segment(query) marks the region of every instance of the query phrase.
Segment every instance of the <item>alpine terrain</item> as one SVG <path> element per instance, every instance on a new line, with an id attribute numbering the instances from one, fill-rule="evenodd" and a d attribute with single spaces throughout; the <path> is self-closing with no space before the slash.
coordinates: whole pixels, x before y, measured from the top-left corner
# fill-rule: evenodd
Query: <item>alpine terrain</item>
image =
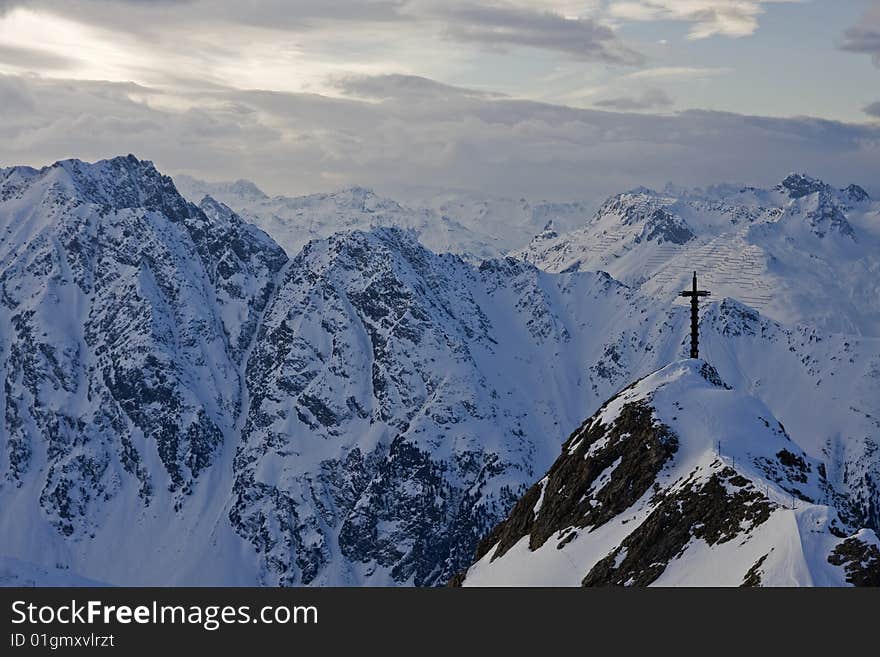
<path id="1" fill-rule="evenodd" d="M 805 176 L 792 176 L 771 190 L 720 188 L 704 192 L 640 190 L 611 200 L 590 220 L 582 210 L 590 204 L 516 204 L 519 229 L 501 232 L 506 205 L 496 200 L 414 210 L 360 189 L 298 199 L 270 198 L 243 182 L 186 197 L 150 163 L 129 155 L 91 164 L 69 159 L 43 168 L 0 168 L 0 582 L 68 582 L 146 585 L 442 585 L 454 579 L 466 583 L 743 583 L 855 584 L 873 581 L 880 515 L 880 258 L 879 207 L 859 188 L 836 189 Z M 675 296 L 696 267 L 713 294 L 700 319 L 702 361 L 686 361 L 690 314 Z M 570 230 L 539 229 L 554 217 Z M 730 570 L 716 572 L 732 550 Z M 661 525 L 664 541 L 648 540 Z"/>
<path id="2" fill-rule="evenodd" d="M 209 183 L 179 174 L 174 180 L 183 196 L 197 204 L 207 195 L 222 202 L 268 233 L 293 257 L 308 241 L 327 237 L 342 230 L 368 230 L 375 227 L 399 227 L 413 230 L 421 243 L 435 252 L 452 252 L 477 263 L 482 259 L 496 257 L 525 244 L 549 221 L 560 227 L 575 229 L 589 212 L 591 205 L 585 202 L 560 203 L 547 201 L 531 202 L 525 199 L 485 198 L 459 193 L 435 194 L 413 206 L 378 195 L 372 189 L 352 187 L 332 192 L 296 197 L 278 196 L 270 197 L 250 181 L 242 180 L 225 183 Z"/>
<path id="3" fill-rule="evenodd" d="M 691 586 L 805 586 L 880 585 L 880 541 L 872 529 L 855 529 L 845 504 L 829 484 L 825 465 L 804 453 L 760 399 L 733 390 L 705 360 L 676 361 L 616 395 L 571 435 L 562 448 L 562 454 L 543 478 L 523 495 L 507 518 L 493 530 L 478 548 L 479 561 L 457 582 L 476 585 Z"/>

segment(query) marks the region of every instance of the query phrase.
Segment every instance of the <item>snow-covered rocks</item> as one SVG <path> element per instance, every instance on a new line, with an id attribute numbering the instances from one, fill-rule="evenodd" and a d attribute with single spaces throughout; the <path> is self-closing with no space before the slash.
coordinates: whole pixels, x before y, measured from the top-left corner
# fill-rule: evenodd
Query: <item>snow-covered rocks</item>
<path id="1" fill-rule="evenodd" d="M 380 195 L 369 189 L 355 186 L 328 193 L 313 194 L 297 197 L 282 196 L 268 197 L 251 182 L 239 180 L 233 183 L 208 183 L 183 175 L 174 177 L 182 194 L 197 204 L 207 195 L 226 204 L 244 217 L 270 234 L 293 258 L 309 240 L 326 238 L 342 230 L 368 230 L 378 227 L 396 227 L 414 231 L 421 243 L 435 252 L 450 252 L 476 262 L 486 258 L 495 258 L 524 245 L 549 221 L 554 221 L 561 229 L 570 230 L 583 222 L 590 212 L 590 204 L 581 202 L 563 203 L 543 201 L 531 202 L 524 199 L 485 198 L 453 193 L 434 195 L 420 202 L 405 204 Z"/>
<path id="2" fill-rule="evenodd" d="M 245 347 L 252 339 L 258 315 L 272 289 L 275 273 L 286 258 L 281 250 L 255 228 L 230 215 L 209 217 L 181 198 L 170 179 L 158 173 L 152 165 L 130 156 L 90 164 L 67 160 L 41 170 L 16 168 L 0 171 L 0 369 L 4 383 L 0 401 L 4 416 L 2 461 L 3 547 L 8 554 L 51 563 L 59 545 L 54 533 L 88 543 L 100 533 L 121 542 L 144 516 L 173 517 L 196 491 L 200 479 L 218 459 L 233 434 L 242 403 L 241 373 Z M 26 518 L 28 530 L 18 529 Z"/>
<path id="3" fill-rule="evenodd" d="M 311 242 L 291 257 L 250 222 L 211 196 L 189 204 L 151 164 L 128 157 L 92 164 L 68 161 L 38 170 L 22 167 L 0 170 L 0 411 L 4 415 L 0 468 L 0 555 L 34 573 L 59 571 L 113 584 L 441 584 L 470 564 L 477 543 L 554 460 L 565 437 L 613 393 L 687 353 L 687 309 L 648 295 L 648 283 L 628 285 L 601 271 L 548 272 L 512 256 L 481 261 L 433 252 L 420 243 L 426 232 L 385 226 L 342 230 Z M 877 338 L 829 332 L 808 324 L 783 324 L 714 288 L 701 320 L 701 347 L 724 381 L 763 400 L 798 444 L 790 454 L 825 466 L 827 484 L 842 499 L 837 514 L 849 526 L 878 527 L 880 505 L 878 436 L 880 360 Z M 375 214 L 394 208 L 360 189 L 326 202 Z M 858 241 L 811 237 L 835 259 L 834 244 L 870 245 L 870 222 L 852 222 Z M 541 217 L 549 241 L 564 209 L 548 205 L 546 214 L 523 210 L 523 217 Z M 496 231 L 500 205 L 467 204 Z M 875 279 L 854 270 L 849 282 L 867 296 Z M 638 248 L 680 249 L 700 239 L 683 244 L 644 238 Z M 598 492 L 611 477 L 618 454 L 594 481 Z M 227 193 L 263 198 L 247 185 L 237 184 Z M 853 561 L 863 549 L 855 544 L 838 558 Z M 631 227 L 634 241 L 647 225 L 639 219 Z"/>
<path id="4" fill-rule="evenodd" d="M 543 479 L 529 489 L 502 523 L 480 544 L 477 562 L 456 580 L 467 585 L 782 585 L 786 586 L 864 584 L 877 578 L 876 533 L 845 524 L 833 505 L 842 503 L 827 481 L 824 466 L 805 454 L 761 401 L 733 390 L 704 360 L 674 362 L 619 393 L 574 432 L 562 447 L 562 453 Z"/>
<path id="5" fill-rule="evenodd" d="M 880 267 L 880 226 L 876 220 L 880 207 L 856 184 L 839 190 L 803 174 L 793 174 L 771 189 L 722 185 L 702 190 L 687 190 L 669 187 L 662 192 L 641 188 L 610 198 L 590 220 L 572 232 L 540 233 L 516 254 L 548 272 L 603 270 L 646 295 L 672 303 L 695 269 L 712 294 L 733 297 L 784 323 L 807 323 L 826 331 L 880 336 L 880 283 L 876 273 Z"/>

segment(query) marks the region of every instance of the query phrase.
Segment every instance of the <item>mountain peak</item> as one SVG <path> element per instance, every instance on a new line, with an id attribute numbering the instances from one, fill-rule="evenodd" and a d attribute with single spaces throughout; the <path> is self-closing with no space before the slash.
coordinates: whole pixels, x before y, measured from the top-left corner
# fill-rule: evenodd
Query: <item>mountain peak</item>
<path id="1" fill-rule="evenodd" d="M 791 197 L 795 199 L 828 189 L 828 186 L 822 181 L 812 177 L 804 173 L 791 173 L 782 181 L 778 188 L 786 190 Z"/>
<path id="2" fill-rule="evenodd" d="M 188 215 L 188 204 L 179 193 L 170 177 L 161 174 L 149 160 L 141 160 L 130 154 L 92 162 L 87 162 L 77 159 L 60 160 L 39 170 L 19 167 L 17 180 L 7 177 L 6 183 L 14 187 L 18 195 L 24 194 L 29 189 L 43 189 L 45 193 L 49 193 L 59 202 L 91 203 L 105 211 L 141 208 L 162 212 L 173 221 Z"/>
<path id="3" fill-rule="evenodd" d="M 635 585 L 798 585 L 858 583 L 837 566 L 850 552 L 859 555 L 877 541 L 872 531 L 855 534 L 845 541 L 849 529 L 832 506 L 824 465 L 811 458 L 797 445 L 763 402 L 726 384 L 712 366 L 702 359 L 674 361 L 619 392 L 571 434 L 548 473 L 525 493 L 504 521 L 494 528 L 477 550 L 477 562 L 454 582 L 467 585 Z"/>
<path id="4" fill-rule="evenodd" d="M 104 173 L 119 172 L 123 171 L 145 175 L 160 175 L 151 160 L 141 160 L 132 154 L 127 154 L 90 162 L 75 158 L 56 161 L 46 169 L 62 169 L 75 176 L 94 176 Z"/>
<path id="5" fill-rule="evenodd" d="M 866 190 L 857 184 L 851 184 L 842 190 L 843 195 L 844 193 L 850 202 L 859 203 L 872 200 L 870 196 Z"/>
<path id="6" fill-rule="evenodd" d="M 229 191 L 247 198 L 260 199 L 264 199 L 269 198 L 268 195 L 253 182 L 245 179 L 238 179 L 228 185 Z"/>

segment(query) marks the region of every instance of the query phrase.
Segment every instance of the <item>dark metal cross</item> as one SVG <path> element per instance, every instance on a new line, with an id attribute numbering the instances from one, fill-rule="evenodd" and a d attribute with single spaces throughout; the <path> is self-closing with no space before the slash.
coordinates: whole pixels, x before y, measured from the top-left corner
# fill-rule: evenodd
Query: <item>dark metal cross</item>
<path id="1" fill-rule="evenodd" d="M 690 358 L 699 358 L 698 339 L 698 306 L 700 297 L 706 297 L 710 295 L 710 291 L 698 290 L 696 272 L 693 273 L 693 285 L 692 290 L 682 291 L 679 296 L 691 298 L 691 345 Z"/>

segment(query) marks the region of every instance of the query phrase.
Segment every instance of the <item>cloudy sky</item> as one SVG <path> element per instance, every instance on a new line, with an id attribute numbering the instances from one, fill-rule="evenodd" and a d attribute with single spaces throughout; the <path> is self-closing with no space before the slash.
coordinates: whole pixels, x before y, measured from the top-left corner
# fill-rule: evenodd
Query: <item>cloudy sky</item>
<path id="1" fill-rule="evenodd" d="M 880 3 L 876 0 L 197 0 L 0 0 L 0 165 L 42 165 L 64 157 L 93 159 L 132 152 L 171 173 L 183 172 L 211 180 L 250 178 L 272 193 L 307 193 L 361 183 L 398 196 L 451 188 L 501 195 L 591 199 L 637 185 L 703 185 L 724 180 L 765 185 L 799 169 L 841 184 L 856 181 L 880 196 Z"/>

